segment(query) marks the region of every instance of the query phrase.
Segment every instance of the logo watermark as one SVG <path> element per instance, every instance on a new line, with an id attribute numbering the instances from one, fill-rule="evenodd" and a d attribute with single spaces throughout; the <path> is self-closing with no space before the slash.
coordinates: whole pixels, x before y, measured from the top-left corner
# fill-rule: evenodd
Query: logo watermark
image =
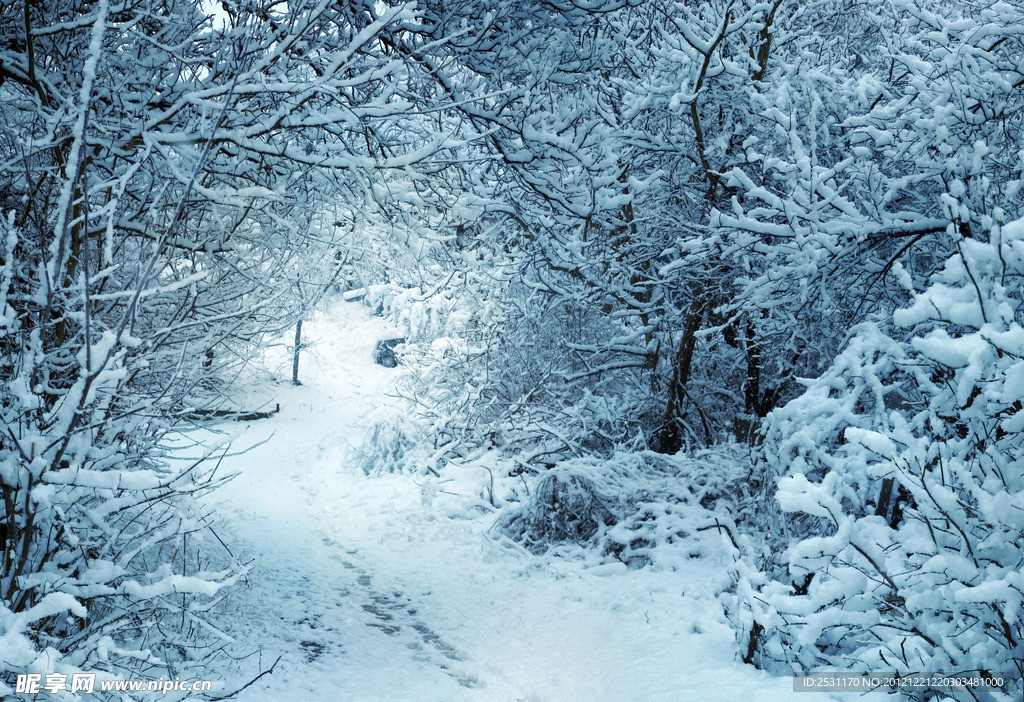
<path id="1" fill-rule="evenodd" d="M 29 694 L 71 692 L 93 693 L 98 689 L 104 692 L 158 692 L 164 694 L 171 692 L 208 692 L 212 690 L 212 681 L 207 680 L 169 679 L 162 677 L 149 680 L 97 679 L 97 673 L 77 673 L 70 675 L 58 673 L 44 674 L 18 674 L 15 692 Z"/>

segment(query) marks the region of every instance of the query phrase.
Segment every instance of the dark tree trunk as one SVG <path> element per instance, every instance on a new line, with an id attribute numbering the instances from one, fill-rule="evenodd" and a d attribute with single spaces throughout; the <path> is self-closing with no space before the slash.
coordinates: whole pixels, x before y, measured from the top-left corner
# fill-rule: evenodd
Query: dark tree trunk
<path id="1" fill-rule="evenodd" d="M 779 387 L 764 384 L 762 376 L 764 362 L 763 347 L 756 337 L 756 327 L 748 322 L 743 348 L 747 367 L 744 388 L 744 414 L 736 416 L 733 423 L 733 432 L 738 442 L 754 445 L 759 443 L 763 437 L 759 434 L 761 420 L 774 409 L 781 393 Z"/>
<path id="2" fill-rule="evenodd" d="M 298 377 L 299 367 L 299 362 L 301 347 L 301 340 L 302 320 L 299 320 L 296 325 L 293 356 L 292 377 L 292 381 L 293 385 L 301 385 Z"/>
<path id="3" fill-rule="evenodd" d="M 693 356 L 696 343 L 696 333 L 699 328 L 700 316 L 694 303 L 686 319 L 683 334 L 676 354 L 672 380 L 670 384 L 664 419 L 661 427 L 656 434 L 653 449 L 661 453 L 674 455 L 684 447 L 684 427 L 682 421 L 683 410 L 687 396 L 685 388 L 690 376 Z"/>

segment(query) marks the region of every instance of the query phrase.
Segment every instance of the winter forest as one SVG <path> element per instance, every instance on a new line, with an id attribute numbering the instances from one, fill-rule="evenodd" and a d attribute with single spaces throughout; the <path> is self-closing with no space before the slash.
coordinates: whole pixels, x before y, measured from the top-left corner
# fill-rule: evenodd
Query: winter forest
<path id="1" fill-rule="evenodd" d="M 0 0 L 0 698 L 15 700 L 366 700 L 526 702 L 854 699 L 831 686 L 796 694 L 796 675 L 827 671 L 891 676 L 856 698 L 1021 702 L 1024 650 L 1024 5 L 1010 0 Z M 984 677 L 986 685 L 944 685 L 937 677 Z M 930 676 L 923 682 L 890 684 L 893 676 Z"/>

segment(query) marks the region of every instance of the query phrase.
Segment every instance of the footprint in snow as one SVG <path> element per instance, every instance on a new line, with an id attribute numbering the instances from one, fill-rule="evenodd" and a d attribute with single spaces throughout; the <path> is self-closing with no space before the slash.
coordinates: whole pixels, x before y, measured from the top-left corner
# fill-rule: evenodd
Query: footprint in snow
<path id="1" fill-rule="evenodd" d="M 322 655 L 325 649 L 324 645 L 315 641 L 303 640 L 305 641 L 300 642 L 300 647 L 304 650 L 307 662 L 313 662 Z"/>
<path id="2" fill-rule="evenodd" d="M 417 653 L 416 659 L 431 663 L 446 672 L 462 686 L 469 688 L 475 687 L 480 683 L 474 675 L 463 675 L 449 669 L 449 663 L 465 661 L 467 656 L 445 640 L 416 616 L 417 609 L 409 606 L 408 598 L 398 591 L 387 593 L 372 588 L 372 578 L 363 568 L 336 554 L 335 559 L 345 568 L 356 573 L 358 586 L 367 589 L 363 596 L 369 600 L 361 605 L 362 610 L 373 618 L 365 624 L 391 637 L 404 639 L 406 648 Z M 325 537 L 324 544 L 334 547 L 338 545 L 332 540 Z M 357 551 L 345 551 L 350 556 L 357 556 Z M 444 659 L 438 659 L 439 653 Z M 345 592 L 353 595 L 357 593 Z"/>

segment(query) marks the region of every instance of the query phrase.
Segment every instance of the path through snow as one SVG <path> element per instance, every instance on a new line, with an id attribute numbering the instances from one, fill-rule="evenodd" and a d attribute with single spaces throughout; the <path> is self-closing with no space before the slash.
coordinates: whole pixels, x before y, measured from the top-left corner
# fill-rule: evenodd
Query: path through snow
<path id="1" fill-rule="evenodd" d="M 260 395 L 280 403 L 282 411 L 271 419 L 251 423 L 233 446 L 257 445 L 248 452 L 227 458 L 222 467 L 240 475 L 212 498 L 232 528 L 235 548 L 253 568 L 230 598 L 231 630 L 243 647 L 256 651 L 263 669 L 280 656 L 276 669 L 240 694 L 241 702 L 304 700 L 436 702 L 654 702 L 742 700 L 746 702 L 789 700 L 793 696 L 791 678 L 773 678 L 733 661 L 733 637 L 712 594 L 722 583 L 723 563 L 695 562 L 692 572 L 667 572 L 613 565 L 594 567 L 532 556 L 505 543 L 489 529 L 495 518 L 481 499 L 467 512 L 488 476 L 465 476 L 451 483 L 399 475 L 366 478 L 349 460 L 371 409 L 389 401 L 386 392 L 394 372 L 371 363 L 373 342 L 386 329 L 361 306 L 338 302 L 305 329 L 318 346 L 304 357 L 303 387 L 275 383 L 254 389 L 247 402 Z M 248 670 L 256 669 L 256 656 L 244 662 Z M 829 696 L 815 695 L 806 702 L 824 702 Z"/>

